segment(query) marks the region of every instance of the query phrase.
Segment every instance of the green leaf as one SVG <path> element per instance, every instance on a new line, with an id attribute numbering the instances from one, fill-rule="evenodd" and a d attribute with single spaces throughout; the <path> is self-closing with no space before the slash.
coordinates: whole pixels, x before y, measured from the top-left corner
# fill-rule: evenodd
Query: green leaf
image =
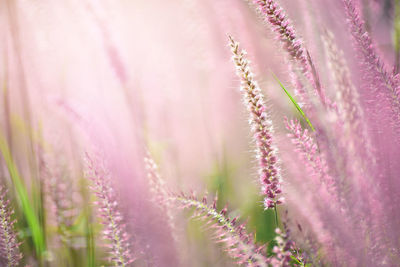
<path id="1" fill-rule="evenodd" d="M 281 88 L 282 88 L 293 104 L 298 111 L 308 124 L 313 131 L 315 131 L 315 129 L 312 124 L 311 122 L 304 112 L 301 108 L 296 101 L 284 86 L 274 73 L 272 73 L 272 74 L 275 79 L 279 84 Z"/>
<path id="2" fill-rule="evenodd" d="M 40 226 L 38 218 L 34 211 L 31 201 L 29 199 L 27 192 L 20 175 L 18 170 L 13 160 L 6 140 L 0 131 L 0 151 L 4 159 L 13 183 L 14 188 L 18 198 L 19 203 L 22 207 L 22 211 L 24 215 L 31 232 L 33 241 L 38 257 L 41 257 L 43 252 L 45 251 L 44 238 L 43 232 Z"/>
<path id="3" fill-rule="evenodd" d="M 302 264 L 295 256 L 291 255 L 290 254 L 290 258 L 294 261 L 294 263 L 301 265 L 299 264 Z"/>

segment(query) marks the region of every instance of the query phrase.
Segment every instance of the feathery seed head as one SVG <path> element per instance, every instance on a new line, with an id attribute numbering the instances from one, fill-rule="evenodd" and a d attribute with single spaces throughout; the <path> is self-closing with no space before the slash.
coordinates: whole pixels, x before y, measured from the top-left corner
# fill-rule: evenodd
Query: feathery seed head
<path id="1" fill-rule="evenodd" d="M 281 43 L 283 48 L 288 54 L 293 64 L 289 65 L 295 91 L 301 101 L 308 110 L 310 103 L 310 94 L 307 89 L 308 84 L 312 86 L 313 90 L 312 94 L 318 97 L 322 105 L 330 109 L 334 108 L 334 104 L 327 99 L 321 87 L 319 76 L 309 53 L 305 47 L 302 40 L 297 35 L 292 23 L 285 13 L 285 11 L 273 0 L 254 0 L 254 2 L 258 7 L 258 9 L 264 17 L 265 20 L 272 26 L 272 30 L 277 33 L 276 37 Z"/>
<path id="2" fill-rule="evenodd" d="M 230 219 L 226 217 L 227 211 L 227 206 L 219 212 L 216 208 L 216 200 L 215 198 L 212 205 L 207 205 L 207 197 L 205 196 L 200 200 L 193 194 L 188 196 L 183 193 L 176 195 L 172 195 L 171 199 L 175 200 L 183 208 L 192 208 L 196 211 L 194 216 L 204 220 L 207 226 L 215 232 L 214 236 L 216 240 L 216 242 L 224 244 L 227 253 L 241 265 L 250 266 L 269 266 L 269 261 L 263 253 L 264 247 L 256 245 L 253 237 L 246 233 L 245 224 L 237 224 L 237 218 Z"/>
<path id="3" fill-rule="evenodd" d="M 303 163 L 316 178 L 318 178 L 318 183 L 323 183 L 327 185 L 330 190 L 332 190 L 335 182 L 328 172 L 328 167 L 326 162 L 323 156 L 319 153 L 317 144 L 312 137 L 307 129 L 303 130 L 301 124 L 296 120 L 288 120 L 285 116 L 285 123 L 288 130 L 290 131 L 289 136 L 292 142 L 295 146 L 299 156 L 300 156 Z"/>
<path id="4" fill-rule="evenodd" d="M 365 77 L 367 87 L 369 90 L 369 94 L 374 97 L 374 100 L 379 97 L 381 101 L 374 101 L 372 106 L 371 104 L 369 108 L 373 107 L 378 110 L 382 110 L 382 106 L 377 103 L 379 102 L 387 101 L 390 111 L 389 116 L 385 116 L 389 121 L 396 135 L 397 140 L 395 141 L 399 142 L 400 137 L 400 96 L 399 85 L 394 74 L 389 73 L 377 51 L 374 43 L 370 35 L 366 30 L 364 21 L 362 20 L 353 0 L 343 0 L 350 32 L 353 38 L 355 49 L 360 59 L 361 64 L 361 68 Z"/>
<path id="5" fill-rule="evenodd" d="M 178 240 L 178 236 L 177 231 L 175 224 L 175 220 L 173 212 L 173 206 L 170 200 L 170 195 L 166 187 L 166 184 L 163 178 L 159 173 L 159 169 L 156 163 L 149 152 L 147 150 L 147 154 L 144 159 L 147 175 L 153 200 L 159 207 L 164 214 L 169 228 L 170 228 L 172 236 L 175 242 L 179 241 Z"/>
<path id="6" fill-rule="evenodd" d="M 230 35 L 229 37 L 231 50 L 233 54 L 233 60 L 235 64 L 237 74 L 241 81 L 240 92 L 241 90 L 244 102 L 250 115 L 249 121 L 256 147 L 257 154 L 256 157 L 259 162 L 259 179 L 262 186 L 262 192 L 265 197 L 264 205 L 266 209 L 273 208 L 277 205 L 283 203 L 284 199 L 278 195 L 282 194 L 281 185 L 281 178 L 278 165 L 278 159 L 276 155 L 276 149 L 273 143 L 273 125 L 267 110 L 263 95 L 260 88 L 256 82 L 249 66 L 249 62 L 245 56 L 246 52 L 243 50 L 239 50 L 239 45 Z"/>
<path id="7" fill-rule="evenodd" d="M 98 160 L 91 159 L 87 153 L 88 178 L 93 181 L 92 190 L 98 199 L 96 204 L 99 208 L 100 214 L 102 218 L 102 224 L 104 225 L 103 236 L 109 242 L 108 246 L 110 250 L 110 254 L 109 261 L 113 263 L 115 266 L 119 266 L 123 267 L 128 266 L 135 260 L 131 251 L 131 245 L 129 241 L 129 236 L 126 231 L 123 216 L 119 210 L 116 192 L 115 191 L 112 186 L 110 175 L 103 164 Z"/>

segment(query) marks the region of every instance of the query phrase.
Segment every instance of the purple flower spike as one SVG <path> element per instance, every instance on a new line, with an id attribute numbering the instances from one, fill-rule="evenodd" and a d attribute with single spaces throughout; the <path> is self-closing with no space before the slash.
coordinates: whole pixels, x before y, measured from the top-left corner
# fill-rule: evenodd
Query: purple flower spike
<path id="1" fill-rule="evenodd" d="M 399 139 L 400 132 L 400 86 L 394 75 L 389 73 L 386 68 L 375 47 L 375 45 L 370 35 L 365 29 L 365 24 L 361 18 L 353 0 L 343 0 L 348 22 L 349 29 L 352 35 L 354 43 L 354 47 L 360 58 L 361 68 L 365 75 L 367 87 L 370 91 L 369 94 L 380 96 L 389 103 L 391 112 L 390 117 L 392 126 Z M 376 109 L 379 110 L 386 107 L 382 105 L 383 101 L 375 101 L 380 103 L 380 105 L 376 104 Z"/>
<path id="2" fill-rule="evenodd" d="M 286 117 L 285 120 L 286 128 L 290 131 L 289 136 L 292 142 L 295 146 L 299 156 L 302 162 L 309 170 L 312 175 L 312 177 L 318 179 L 314 182 L 317 184 L 325 184 L 332 195 L 336 198 L 335 189 L 335 181 L 328 171 L 328 166 L 326 161 L 324 157 L 320 154 L 319 149 L 316 143 L 310 134 L 307 129 L 303 129 L 300 124 L 297 120 L 293 120 L 289 121 Z"/>
<path id="3" fill-rule="evenodd" d="M 250 115 L 249 121 L 254 137 L 253 135 L 256 144 L 257 158 L 259 161 L 259 177 L 262 188 L 262 192 L 265 196 L 264 205 L 266 209 L 273 208 L 277 205 L 283 203 L 284 199 L 278 195 L 282 194 L 281 186 L 281 178 L 278 166 L 278 160 L 276 154 L 276 149 L 273 144 L 273 134 L 274 132 L 272 122 L 268 113 L 262 92 L 255 80 L 253 78 L 253 74 L 249 66 L 249 62 L 245 56 L 246 52 L 243 50 L 239 51 L 239 47 L 238 43 L 234 41 L 232 37 L 229 37 L 232 52 L 237 74 L 241 80 L 241 84 L 240 88 L 244 102 Z"/>
<path id="4" fill-rule="evenodd" d="M 313 62 L 309 53 L 303 44 L 303 42 L 297 35 L 291 21 L 289 19 L 282 8 L 273 0 L 254 0 L 254 2 L 265 19 L 271 26 L 273 30 L 277 33 L 277 38 L 280 42 L 284 50 L 288 53 L 289 57 L 295 65 L 291 66 L 291 70 L 293 78 L 293 82 L 300 100 L 308 106 L 310 103 L 309 94 L 306 89 L 307 84 L 302 81 L 305 77 L 307 81 L 314 89 L 314 94 L 318 96 L 321 103 L 325 106 L 332 108 L 332 103 L 329 102 L 321 88 L 318 75 Z M 304 76 L 299 78 L 299 71 Z"/>

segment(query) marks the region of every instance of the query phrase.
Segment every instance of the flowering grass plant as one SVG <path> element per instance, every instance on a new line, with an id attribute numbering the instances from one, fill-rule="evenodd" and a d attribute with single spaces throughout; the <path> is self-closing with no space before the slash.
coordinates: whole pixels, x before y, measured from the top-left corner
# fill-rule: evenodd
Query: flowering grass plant
<path id="1" fill-rule="evenodd" d="M 399 266 L 400 255 L 400 0 L 338 0 L 332 1 L 244 0 L 102 1 L 87 0 L 41 1 L 4 0 L 0 5 L 0 266 L 64 267 L 73 266 L 256 266 L 260 267 L 361 266 Z"/>

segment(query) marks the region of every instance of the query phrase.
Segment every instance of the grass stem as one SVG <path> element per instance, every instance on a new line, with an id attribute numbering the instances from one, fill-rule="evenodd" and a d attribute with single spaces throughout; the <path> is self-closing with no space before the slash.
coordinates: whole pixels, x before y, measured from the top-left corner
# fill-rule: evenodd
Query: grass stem
<path id="1" fill-rule="evenodd" d="M 277 205 L 274 206 L 275 221 L 276 228 L 279 228 L 279 223 L 278 216 Z"/>

